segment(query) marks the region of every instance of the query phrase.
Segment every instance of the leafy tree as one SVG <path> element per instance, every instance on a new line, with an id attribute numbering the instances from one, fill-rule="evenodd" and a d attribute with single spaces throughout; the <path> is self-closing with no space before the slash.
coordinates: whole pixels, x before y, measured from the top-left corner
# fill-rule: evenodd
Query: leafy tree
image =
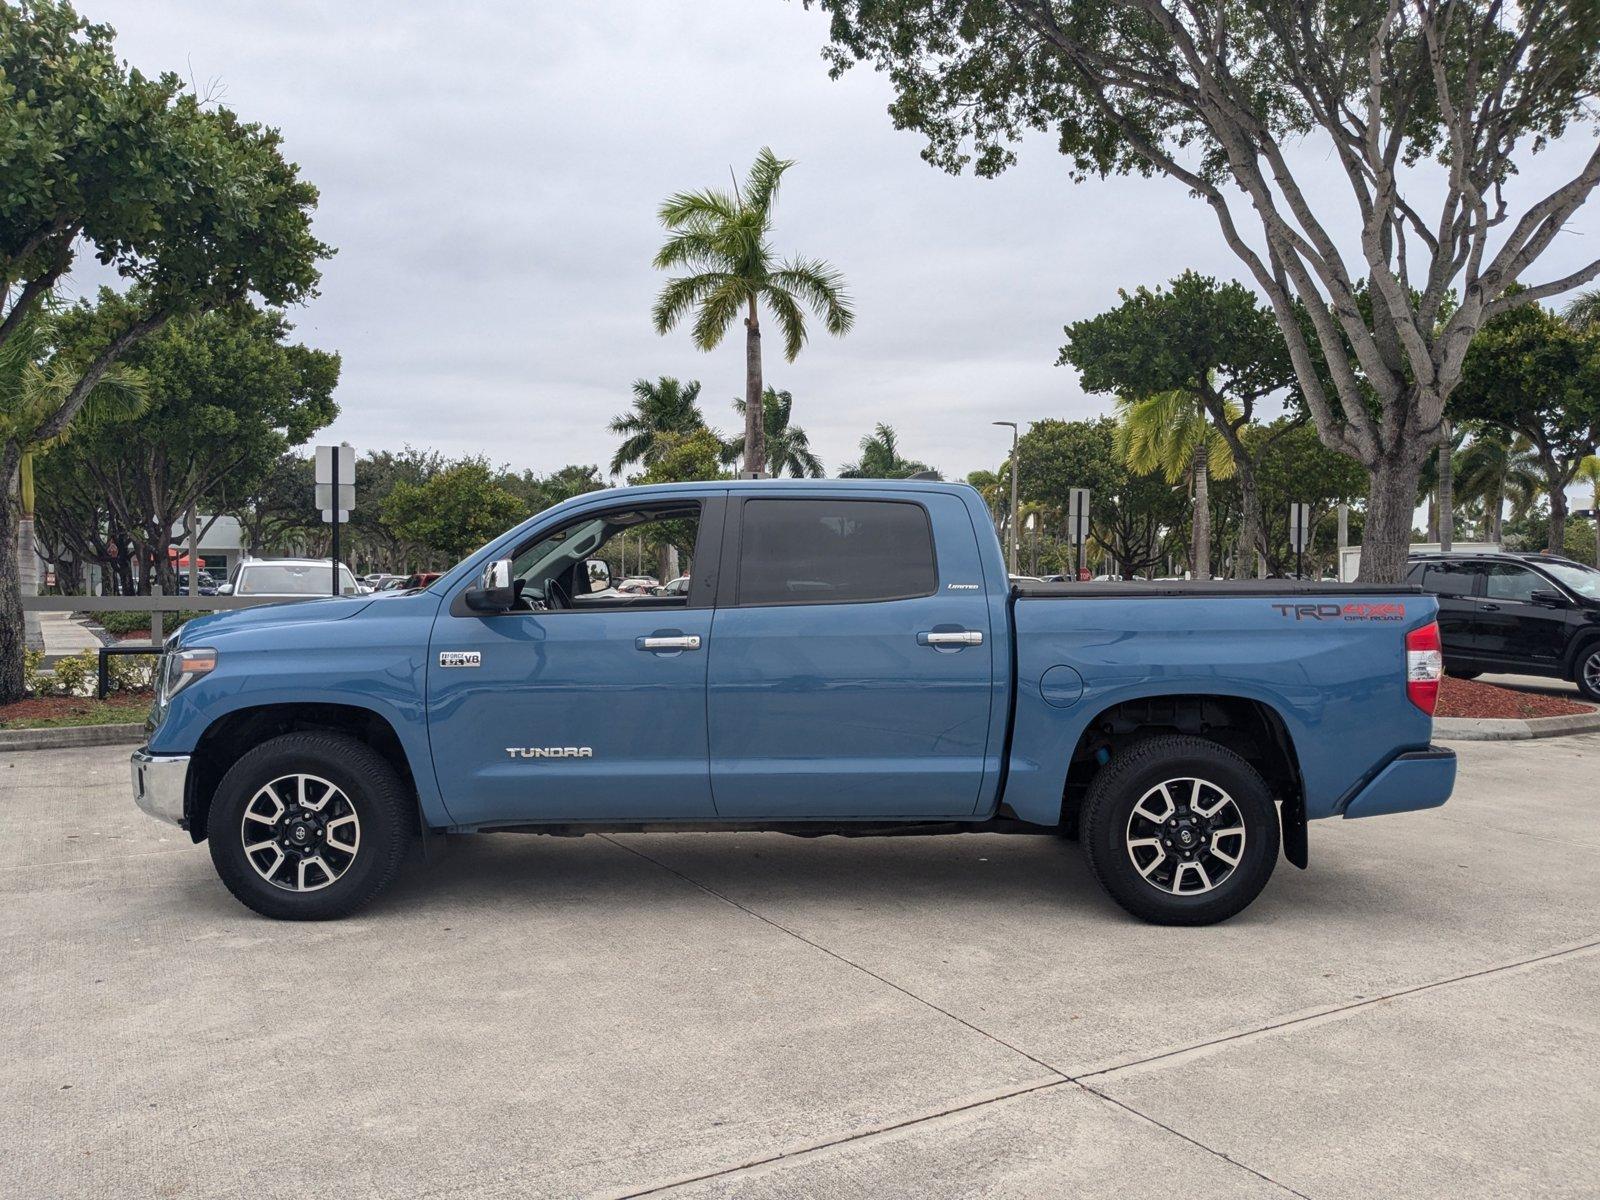
<path id="1" fill-rule="evenodd" d="M 27 595 L 38 594 L 38 540 L 36 536 L 35 459 L 68 436 L 70 428 L 45 441 L 38 438 L 38 429 L 76 383 L 76 373 L 49 344 L 55 322 L 36 309 L 22 317 L 13 336 L 0 346 L 0 437 L 20 445 L 18 534 L 15 546 L 20 593 Z M 116 364 L 107 370 L 85 401 L 78 424 L 92 426 L 131 417 L 141 410 L 145 401 L 144 378 L 137 372 Z M 37 613 L 25 613 L 26 640 L 30 648 L 43 649 Z"/>
<path id="2" fill-rule="evenodd" d="M 1332 515 L 1339 504 L 1355 504 L 1365 493 L 1366 475 L 1358 463 L 1321 445 L 1314 429 L 1291 416 L 1245 430 L 1246 446 L 1257 466 L 1256 476 L 1265 519 L 1266 547 L 1264 551 L 1270 575 L 1285 576 L 1294 569 L 1295 559 L 1289 540 L 1289 506 L 1293 503 L 1305 503 L 1310 509 L 1312 540 L 1305 555 L 1309 570 L 1331 564 L 1337 549 L 1337 527 Z M 1361 535 L 1361 513 L 1352 512 L 1352 538 Z"/>
<path id="3" fill-rule="evenodd" d="M 641 377 L 632 384 L 633 406 L 632 411 L 615 416 L 608 427 L 611 432 L 625 437 L 610 462 L 613 475 L 633 463 L 651 466 L 673 439 L 707 428 L 697 400 L 702 386 L 697 380 L 682 384 L 675 378 L 663 376 L 653 383 Z"/>
<path id="4" fill-rule="evenodd" d="M 1209 492 L 1210 478 L 1231 478 L 1236 468 L 1227 444 L 1190 393 L 1170 391 L 1135 399 L 1119 399 L 1116 450 L 1130 468 L 1139 473 L 1159 473 L 1172 485 L 1186 480 L 1193 505 L 1189 561 L 1194 578 L 1211 579 L 1211 529 L 1212 507 Z M 1233 404 L 1228 404 L 1227 417 L 1237 415 Z"/>
<path id="5" fill-rule="evenodd" d="M 658 216 L 670 235 L 653 260 L 657 270 L 683 269 L 690 273 L 668 279 L 652 311 L 656 332 L 664 334 L 693 312 L 693 338 L 700 350 L 716 349 L 734 320 L 743 313 L 746 330 L 745 471 L 764 472 L 767 464 L 764 424 L 760 307 L 764 304 L 777 322 L 787 361 L 794 362 L 807 337 L 804 308 L 819 316 L 830 335 L 841 336 L 852 328 L 854 317 L 841 273 L 823 260 L 798 257 L 779 261 L 768 241 L 781 178 L 794 162 L 777 159 L 769 148 L 761 148 L 742 188 L 736 183 L 731 193 L 712 189 L 674 194 L 662 204 Z"/>
<path id="6" fill-rule="evenodd" d="M 1529 156 L 1589 116 L 1600 79 L 1600 8 L 1590 0 L 1402 0 L 1305 4 L 1183 0 L 806 0 L 830 13 L 833 73 L 865 60 L 887 74 L 896 94 L 889 111 L 895 124 L 926 135 L 925 158 L 942 169 L 995 175 L 1011 163 L 1025 134 L 1049 129 L 1077 179 L 1135 172 L 1167 176 L 1210 205 L 1228 245 L 1272 307 L 1322 443 L 1356 459 L 1371 473 L 1361 573 L 1369 581 L 1398 581 L 1404 567 L 1418 472 L 1441 436 L 1444 408 L 1476 330 L 1497 314 L 1565 291 L 1600 275 L 1600 260 L 1512 293 L 1600 182 L 1600 145 L 1590 146 L 1580 169 L 1518 212 L 1503 187 Z M 1328 186 L 1317 154 L 1314 191 L 1289 154 L 1309 137 L 1330 150 L 1343 184 Z"/>
<path id="7" fill-rule="evenodd" d="M 778 391 L 766 386 L 763 392 L 763 426 L 766 443 L 766 459 L 771 474 L 776 477 L 787 473 L 795 478 L 821 478 L 825 473 L 820 460 L 811 452 L 807 434 L 801 427 L 792 424 L 793 397 L 789 391 Z M 725 448 L 726 461 L 738 461 L 744 457 L 745 438 L 741 436 L 729 441 Z M 746 405 L 741 397 L 732 401 L 736 412 L 744 417 Z"/>
<path id="8" fill-rule="evenodd" d="M 977 490 L 988 508 L 998 534 L 1002 531 L 1009 514 L 1010 465 L 1009 461 L 997 471 L 981 470 L 970 472 L 965 481 Z"/>
<path id="9" fill-rule="evenodd" d="M 1046 420 L 1033 423 L 1018 441 L 1018 488 L 1021 501 L 1046 505 L 1057 513 L 1067 512 L 1070 489 L 1081 487 L 1090 489 L 1090 541 L 1117 562 L 1117 573 L 1132 577 L 1150 569 L 1164 558 L 1167 531 L 1183 518 L 1183 503 L 1174 490 L 1154 475 L 1131 472 L 1116 447 L 1116 422 L 1108 417 L 1076 421 Z M 1009 474 L 1001 471 L 1006 488 L 1005 499 L 1009 502 Z"/>
<path id="10" fill-rule="evenodd" d="M 1452 412 L 1461 417 L 1487 422 L 1529 440 L 1543 472 L 1550 509 L 1549 546 L 1563 554 L 1568 506 L 1565 493 L 1583 459 L 1600 445 L 1600 331 L 1579 330 L 1540 306 L 1528 306 L 1502 315 L 1485 325 L 1467 355 L 1462 381 L 1452 401 Z"/>
<path id="11" fill-rule="evenodd" d="M 564 466 L 542 478 L 526 471 L 520 478 L 522 492 L 531 510 L 537 512 L 579 495 L 606 488 L 597 465 L 574 465 Z"/>
<path id="12" fill-rule="evenodd" d="M 1254 573 L 1255 552 L 1268 550 L 1255 477 L 1256 465 L 1243 434 L 1256 420 L 1260 401 L 1293 385 L 1295 372 L 1275 317 L 1248 288 L 1234 281 L 1220 286 L 1216 280 L 1187 270 L 1166 289 L 1139 288 L 1131 294 L 1121 291 L 1122 303 L 1098 316 L 1066 326 L 1067 341 L 1057 361 L 1077 367 L 1085 390 L 1141 398 L 1161 393 L 1181 393 L 1203 412 L 1231 455 L 1242 502 L 1242 531 L 1233 567 L 1236 578 Z"/>
<path id="13" fill-rule="evenodd" d="M 191 506 L 224 513 L 251 494 L 285 451 L 306 442 L 338 414 L 332 396 L 340 370 L 339 356 L 288 341 L 292 328 L 282 313 L 242 304 L 220 311 L 181 317 L 129 350 L 122 361 L 142 374 L 149 403 L 135 420 L 101 425 L 78 438 L 81 465 L 97 483 L 146 567 L 141 583 L 143 591 L 156 581 L 169 593 L 178 585 L 167 550 Z M 106 329 L 120 326 L 140 299 L 103 290 L 96 305 L 81 304 L 61 316 L 62 355 L 100 343 Z M 309 489 L 301 501 L 309 510 L 312 499 Z"/>
<path id="14" fill-rule="evenodd" d="M 732 477 L 723 469 L 727 447 L 713 432 L 703 427 L 687 434 L 669 435 L 660 455 L 646 472 L 629 480 L 630 484 L 646 484 L 707 481 Z M 681 520 L 654 521 L 639 533 L 642 540 L 653 533 L 661 580 L 666 581 L 678 577 L 680 556 L 692 556 L 697 523 Z"/>
<path id="15" fill-rule="evenodd" d="M 238 303 L 254 293 L 273 306 L 297 302 L 314 292 L 318 261 L 332 252 L 309 231 L 317 193 L 283 157 L 278 132 L 247 122 L 185 90 L 175 73 L 149 77 L 117 60 L 110 27 L 84 22 L 64 0 L 0 1 L 0 224 L 0 346 L 17 336 L 25 318 L 44 303 L 84 248 L 134 286 L 124 324 L 110 329 L 77 363 L 78 374 L 56 407 L 33 426 L 31 441 L 48 444 L 64 433 L 114 362 L 177 316 Z M 13 554 L 0 554 L 0 703 L 24 695 L 19 584 Z M 10 436 L 0 443 L 0 545 L 14 546 L 18 516 L 15 492 L 23 443 Z"/>
<path id="16" fill-rule="evenodd" d="M 898 438 L 893 428 L 880 422 L 872 434 L 863 437 L 860 442 L 861 458 L 855 463 L 844 466 L 839 473 L 839 478 L 886 479 L 900 479 L 931 472 L 935 478 L 940 478 L 939 473 L 921 462 L 902 458 L 899 452 Z"/>
<path id="17" fill-rule="evenodd" d="M 382 504 L 380 518 L 400 538 L 438 553 L 440 567 L 454 562 L 530 515 L 526 505 L 499 482 L 493 469 L 484 458 L 469 458 L 450 466 L 420 485 L 403 481 L 396 484 Z"/>

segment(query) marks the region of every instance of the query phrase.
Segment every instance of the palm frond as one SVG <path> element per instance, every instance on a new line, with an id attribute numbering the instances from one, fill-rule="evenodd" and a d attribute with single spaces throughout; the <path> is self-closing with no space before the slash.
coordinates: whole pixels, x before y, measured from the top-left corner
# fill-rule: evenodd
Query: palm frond
<path id="1" fill-rule="evenodd" d="M 771 277 L 774 283 L 794 293 L 822 318 L 824 326 L 831 335 L 842 336 L 853 327 L 854 313 L 842 273 L 823 260 L 795 257 L 785 262 Z"/>
<path id="2" fill-rule="evenodd" d="M 735 276 L 727 275 L 722 278 L 718 286 L 700 299 L 698 313 L 692 329 L 692 337 L 701 350 L 710 350 L 719 345 L 728 328 L 739 315 L 749 297 L 749 289 L 744 281 Z"/>
<path id="3" fill-rule="evenodd" d="M 703 220 L 718 222 L 736 221 L 741 208 L 738 199 L 725 192 L 713 189 L 677 193 L 667 198 L 658 208 L 658 218 L 667 229 L 677 229 L 692 222 Z"/>
<path id="4" fill-rule="evenodd" d="M 765 217 L 769 215 L 776 201 L 783 174 L 794 165 L 794 160 L 781 160 L 767 147 L 762 147 L 758 152 L 747 177 L 741 196 L 744 205 Z"/>
<path id="5" fill-rule="evenodd" d="M 762 297 L 776 318 L 779 330 L 784 340 L 784 353 L 787 361 L 793 362 L 806 341 L 807 333 L 804 314 L 795 296 L 783 288 L 769 283 L 762 290 Z"/>
<path id="6" fill-rule="evenodd" d="M 663 334 L 677 325 L 689 311 L 728 282 L 731 277 L 724 272 L 707 272 L 699 274 L 672 278 L 665 284 L 652 310 L 652 321 L 657 332 Z"/>

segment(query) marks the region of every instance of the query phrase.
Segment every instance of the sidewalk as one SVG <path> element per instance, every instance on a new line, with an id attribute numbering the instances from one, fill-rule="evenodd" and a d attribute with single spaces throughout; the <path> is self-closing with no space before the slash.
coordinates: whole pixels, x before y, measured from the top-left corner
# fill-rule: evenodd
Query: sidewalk
<path id="1" fill-rule="evenodd" d="M 52 665 L 57 659 L 88 651 L 97 651 L 102 644 L 98 636 L 67 612 L 47 612 L 38 613 L 43 638 L 46 665 Z"/>

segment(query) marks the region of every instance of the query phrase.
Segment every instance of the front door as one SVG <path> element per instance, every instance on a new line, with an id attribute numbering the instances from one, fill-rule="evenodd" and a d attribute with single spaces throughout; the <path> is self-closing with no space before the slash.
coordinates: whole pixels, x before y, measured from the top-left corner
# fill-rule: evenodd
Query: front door
<path id="1" fill-rule="evenodd" d="M 1534 600 L 1535 593 L 1561 593 L 1555 584 L 1530 569 L 1514 563 L 1489 564 L 1478 607 L 1476 638 L 1483 656 L 1514 665 L 1518 663 L 1549 668 L 1558 664 L 1567 641 L 1568 606 Z"/>
<path id="2" fill-rule="evenodd" d="M 720 531 L 720 500 L 654 513 L 636 503 L 626 512 L 591 511 L 517 551 L 512 571 L 522 596 L 518 611 L 474 614 L 453 597 L 441 608 L 431 639 L 427 692 L 430 736 L 438 784 L 453 819 L 463 825 L 602 820 L 703 820 L 713 816 L 708 774 L 705 695 L 708 636 L 711 628 L 710 585 L 678 595 L 626 594 L 607 586 L 627 565 L 637 576 L 638 555 L 671 561 L 668 546 L 677 546 L 693 571 L 697 531 L 706 525 L 713 544 Z"/>
<path id="3" fill-rule="evenodd" d="M 971 815 L 977 806 L 989 731 L 996 648 L 971 521 L 958 497 L 929 493 L 907 501 L 823 498 L 775 497 L 730 504 L 723 576 L 709 647 L 708 703 L 713 797 L 720 818 L 773 820 L 839 817 L 954 817 Z M 944 531 L 935 553 L 933 528 Z"/>

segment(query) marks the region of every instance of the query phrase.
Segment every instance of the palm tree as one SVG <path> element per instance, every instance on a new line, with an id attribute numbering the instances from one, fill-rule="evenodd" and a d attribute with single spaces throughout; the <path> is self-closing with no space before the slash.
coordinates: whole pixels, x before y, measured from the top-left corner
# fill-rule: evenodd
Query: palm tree
<path id="1" fill-rule="evenodd" d="M 21 595 L 38 595 L 38 553 L 35 543 L 34 457 L 67 439 L 74 429 L 91 428 L 102 423 L 129 419 L 143 410 L 147 399 L 143 373 L 118 363 L 111 366 L 88 396 L 73 424 L 54 437 L 39 439 L 34 432 L 45 419 L 60 409 L 82 373 L 52 357 L 47 319 L 37 311 L 29 313 L 0 350 L 0 440 L 14 440 L 20 444 L 18 533 L 14 551 Z M 30 648 L 43 648 L 37 613 L 29 612 L 24 617 L 25 639 Z M 0 502 L 10 503 L 9 497 L 0 497 Z"/>
<path id="2" fill-rule="evenodd" d="M 671 439 L 698 432 L 707 427 L 697 402 L 701 386 L 697 380 L 682 384 L 675 378 L 662 375 L 655 383 L 642 378 L 632 384 L 633 410 L 614 417 L 608 427 L 610 432 L 625 437 L 611 461 L 610 470 L 614 475 L 635 462 L 651 467 L 673 443 Z"/>
<path id="3" fill-rule="evenodd" d="M 1592 488 L 1591 509 L 1594 515 L 1596 542 L 1595 559 L 1597 567 L 1600 567 L 1600 456 L 1590 454 L 1580 461 L 1574 477 L 1575 481 L 1590 484 Z"/>
<path id="4" fill-rule="evenodd" d="M 1568 303 L 1561 314 L 1567 323 L 1580 330 L 1592 330 L 1600 327 L 1600 288 L 1595 288 L 1580 293 Z"/>
<path id="5" fill-rule="evenodd" d="M 1523 438 L 1511 438 L 1492 427 L 1475 430 L 1471 443 L 1458 453 L 1455 469 L 1457 494 L 1467 501 L 1481 501 L 1484 507 L 1484 539 L 1499 544 L 1503 536 L 1503 511 L 1508 500 L 1511 504 L 1513 518 L 1520 520 L 1527 514 L 1543 490 L 1543 478 L 1529 443 Z"/>
<path id="6" fill-rule="evenodd" d="M 1186 392 L 1169 391 L 1142 398 L 1122 398 L 1117 401 L 1119 421 L 1114 437 L 1115 451 L 1128 467 L 1142 474 L 1158 472 L 1171 484 L 1189 481 L 1193 503 L 1191 571 L 1196 579 L 1211 578 L 1210 549 L 1211 532 L 1209 478 L 1229 478 L 1235 470 L 1234 458 L 1202 407 Z"/>
<path id="7" fill-rule="evenodd" d="M 997 534 L 1001 533 L 1008 517 L 1010 464 L 1008 460 L 998 471 L 981 470 L 970 472 L 965 481 L 977 490 L 989 509 Z"/>
<path id="8" fill-rule="evenodd" d="M 779 262 L 767 239 L 781 179 L 793 162 L 778 159 L 765 146 L 758 154 L 742 188 L 736 181 L 731 192 L 710 189 L 674 194 L 662 204 L 658 216 L 670 235 L 654 259 L 656 270 L 685 269 L 690 273 L 668 279 L 653 309 L 656 332 L 664 334 L 693 312 L 693 339 L 700 350 L 709 351 L 719 345 L 734 320 L 743 312 L 746 331 L 745 472 L 765 472 L 767 460 L 764 433 L 763 384 L 759 311 L 762 304 L 771 312 L 783 337 L 786 360 L 793 362 L 807 338 L 804 308 L 818 315 L 829 333 L 840 337 L 852 327 L 854 317 L 841 273 L 824 261 L 795 256 Z"/>
<path id="9" fill-rule="evenodd" d="M 925 473 L 941 479 L 938 472 L 921 462 L 902 458 L 899 453 L 897 435 L 890 425 L 878 423 L 873 434 L 863 437 L 860 442 L 861 457 L 855 464 L 848 464 L 839 471 L 839 478 L 882 479 L 901 479 Z"/>
<path id="10" fill-rule="evenodd" d="M 763 391 L 763 426 L 766 443 L 766 458 L 774 478 L 787 473 L 795 478 L 821 478 L 825 473 L 821 462 L 810 450 L 808 436 L 803 429 L 791 423 L 793 400 L 791 393 L 766 387 Z M 745 438 L 741 436 L 726 443 L 726 461 L 733 462 L 744 456 Z M 746 413 L 746 401 L 735 397 L 732 407 L 743 417 Z"/>

